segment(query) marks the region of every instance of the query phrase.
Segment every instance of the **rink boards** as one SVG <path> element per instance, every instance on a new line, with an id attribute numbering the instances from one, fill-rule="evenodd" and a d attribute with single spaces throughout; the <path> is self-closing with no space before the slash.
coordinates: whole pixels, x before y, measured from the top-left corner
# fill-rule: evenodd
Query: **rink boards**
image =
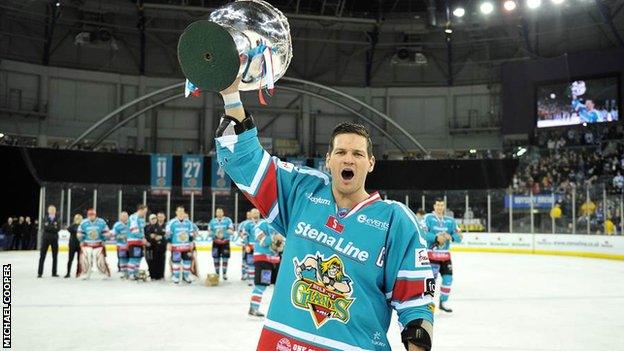
<path id="1" fill-rule="evenodd" d="M 589 257 L 620 260 L 624 260 L 624 237 L 620 236 L 594 235 L 556 234 L 505 233 L 464 233 L 463 241 L 459 243 L 453 243 L 451 251 L 466 252 L 488 252 L 511 253 L 555 255 Z"/>
<path id="2" fill-rule="evenodd" d="M 600 258 L 608 259 L 624 260 L 624 236 L 561 234 L 500 233 L 464 233 L 463 241 L 459 243 L 453 243 L 451 251 L 464 252 L 488 252 L 530 254 L 557 255 Z M 68 236 L 61 230 L 59 237 L 59 251 L 68 251 Z M 197 241 L 197 250 L 202 251 L 211 251 L 211 239 Z M 231 242 L 231 251 L 240 251 L 242 246 L 237 242 Z M 117 247 L 112 243 L 107 243 L 107 250 L 112 251 Z M 201 238 L 207 238 L 203 234 Z"/>

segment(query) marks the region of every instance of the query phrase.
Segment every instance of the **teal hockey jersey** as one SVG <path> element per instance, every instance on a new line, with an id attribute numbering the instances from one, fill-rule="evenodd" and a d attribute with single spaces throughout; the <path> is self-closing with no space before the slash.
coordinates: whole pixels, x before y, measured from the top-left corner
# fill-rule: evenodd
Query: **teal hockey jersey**
<path id="1" fill-rule="evenodd" d="M 196 226 L 188 219 L 179 220 L 177 217 L 168 222 L 165 229 L 167 241 L 171 243 L 172 251 L 186 252 L 192 250 L 192 244 L 193 240 L 198 234 L 198 230 L 196 230 Z"/>
<path id="2" fill-rule="evenodd" d="M 228 230 L 233 230 L 234 228 L 233 221 L 228 217 L 225 216 L 220 219 L 215 217 L 209 222 L 208 227 L 210 236 L 215 244 L 221 244 L 229 242 L 231 236 Z"/>
<path id="3" fill-rule="evenodd" d="M 139 246 L 143 245 L 144 234 L 145 222 L 145 218 L 142 217 L 135 213 L 129 216 L 129 221 L 130 233 L 127 239 L 128 246 Z"/>
<path id="4" fill-rule="evenodd" d="M 118 249 L 127 249 L 128 247 L 127 243 L 127 239 L 130 233 L 130 229 L 127 221 L 126 223 L 119 221 L 113 225 L 112 233 L 116 242 Z"/>
<path id="5" fill-rule="evenodd" d="M 428 254 L 430 259 L 436 261 L 446 261 L 450 260 L 450 254 L 449 250 L 450 246 L 450 241 L 446 241 L 443 245 L 439 245 L 436 239 L 439 234 L 444 232 L 450 234 L 453 242 L 461 242 L 461 237 L 457 231 L 457 226 L 456 221 L 452 217 L 446 216 L 439 217 L 434 212 L 424 215 L 424 223 L 426 232 L 425 236 L 429 250 Z"/>
<path id="6" fill-rule="evenodd" d="M 103 244 L 103 242 L 107 240 L 106 236 L 109 234 L 109 228 L 105 221 L 101 218 L 95 218 L 94 222 L 88 219 L 84 219 L 79 226 L 76 232 L 84 234 L 80 240 L 81 243 L 92 246 L 99 246 Z"/>
<path id="7" fill-rule="evenodd" d="M 218 161 L 238 187 L 261 212 L 277 231 L 284 234 L 287 240 L 271 303 L 257 350 L 391 350 L 386 336 L 393 308 L 397 313 L 401 328 L 412 320 L 421 319 L 433 322 L 432 299 L 435 283 L 426 252 L 426 241 L 413 213 L 401 203 L 382 200 L 376 192 L 340 217 L 332 192 L 331 177 L 323 172 L 305 167 L 300 168 L 271 156 L 262 148 L 255 128 L 238 135 L 227 135 L 216 139 Z"/>

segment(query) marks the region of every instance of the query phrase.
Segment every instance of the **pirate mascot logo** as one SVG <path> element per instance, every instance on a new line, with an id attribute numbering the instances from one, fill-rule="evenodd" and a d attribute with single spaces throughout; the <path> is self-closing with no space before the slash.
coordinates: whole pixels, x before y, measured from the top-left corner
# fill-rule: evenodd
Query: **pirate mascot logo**
<path id="1" fill-rule="evenodd" d="M 315 326 L 319 328 L 332 319 L 345 323 L 349 322 L 350 316 L 349 309 L 355 299 L 350 297 L 352 292 L 352 282 L 345 272 L 343 263 L 337 255 L 333 255 L 327 259 L 318 252 L 316 255 L 307 255 L 303 260 L 293 259 L 297 279 L 293 284 L 291 298 L 293 305 L 300 309 L 309 311 Z"/>

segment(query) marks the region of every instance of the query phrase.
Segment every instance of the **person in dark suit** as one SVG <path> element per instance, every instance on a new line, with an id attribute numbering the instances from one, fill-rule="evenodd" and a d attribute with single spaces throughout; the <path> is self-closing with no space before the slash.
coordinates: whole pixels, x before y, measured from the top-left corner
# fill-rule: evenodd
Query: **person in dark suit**
<path id="1" fill-rule="evenodd" d="M 145 228 L 146 238 L 149 244 L 147 248 L 146 258 L 149 268 L 151 280 L 159 280 L 164 278 L 165 261 L 166 251 L 166 245 L 167 243 L 165 238 L 166 220 L 165 214 L 163 212 L 159 212 L 156 217 L 153 213 L 150 217 L 150 224 Z"/>
<path id="2" fill-rule="evenodd" d="M 14 224 L 13 219 L 12 217 L 8 217 L 7 222 L 3 224 L 2 229 L 3 232 L 5 236 L 4 249 L 8 251 L 11 247 L 12 240 L 14 229 Z"/>
<path id="3" fill-rule="evenodd" d="M 68 257 L 67 270 L 66 274 L 63 278 L 70 278 L 71 267 L 75 255 L 77 257 L 76 276 L 79 271 L 80 257 L 79 259 L 80 249 L 80 243 L 77 237 L 77 231 L 79 226 L 83 220 L 82 214 L 77 214 L 74 216 L 73 223 L 66 229 L 70 232 L 69 245 L 69 250 Z"/>
<path id="4" fill-rule="evenodd" d="M 34 235 L 36 235 L 36 231 L 34 229 L 34 225 L 32 222 L 31 217 L 27 216 L 25 218 L 23 235 L 22 250 L 28 250 L 32 247 L 32 242 L 35 240 Z"/>
<path id="5" fill-rule="evenodd" d="M 48 207 L 48 215 L 44 218 L 43 229 L 43 235 L 38 268 L 38 278 L 41 278 L 43 273 L 44 263 L 48 248 L 52 247 L 52 257 L 53 261 L 52 270 L 52 277 L 58 277 L 57 270 L 58 242 L 58 232 L 61 228 L 61 220 L 56 215 L 56 208 L 53 204 Z"/>
<path id="6" fill-rule="evenodd" d="M 14 226 L 13 238 L 11 244 L 11 249 L 14 250 L 20 250 L 23 241 L 24 223 L 24 217 L 20 216 L 17 223 Z"/>

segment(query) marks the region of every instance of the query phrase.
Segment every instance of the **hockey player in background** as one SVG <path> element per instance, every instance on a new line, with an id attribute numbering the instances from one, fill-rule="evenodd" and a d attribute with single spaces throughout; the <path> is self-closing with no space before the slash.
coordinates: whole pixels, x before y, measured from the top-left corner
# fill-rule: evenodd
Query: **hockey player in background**
<path id="1" fill-rule="evenodd" d="M 214 262 L 215 273 L 219 276 L 221 271 L 223 280 L 227 280 L 227 273 L 228 261 L 230 257 L 230 239 L 234 232 L 234 228 L 232 220 L 228 217 L 225 218 L 223 209 L 217 207 L 215 214 L 217 216 L 210 221 L 208 227 L 209 235 L 212 239 L 212 254 Z"/>
<path id="2" fill-rule="evenodd" d="M 116 246 L 118 261 L 122 279 L 128 279 L 128 246 L 127 239 L 130 233 L 130 229 L 128 221 L 129 216 L 127 212 L 124 211 L 119 214 L 119 221 L 115 223 L 112 229 L 112 234 L 116 242 Z"/>
<path id="3" fill-rule="evenodd" d="M 305 167 L 300 168 L 271 156 L 261 146 L 253 119 L 241 105 L 238 81 L 221 93 L 225 104 L 225 113 L 216 132 L 216 145 L 219 164 L 273 227 L 287 239 L 271 303 L 257 349 L 270 350 L 295 347 L 299 349 L 330 350 L 390 350 L 387 333 L 393 309 L 397 311 L 403 342 L 407 350 L 430 350 L 433 330 L 433 293 L 435 289 L 432 273 L 426 253 L 426 242 L 413 213 L 402 204 L 392 201 L 382 201 L 378 193 L 368 194 L 364 187 L 367 174 L 373 171 L 375 163 L 369 133 L 363 125 L 342 122 L 333 131 L 326 156 L 326 165 L 332 175 Z M 318 265 L 307 264 L 310 257 L 318 261 Z M 257 269 L 256 278 L 263 276 Z"/>
<path id="4" fill-rule="evenodd" d="M 248 280 L 248 274 L 249 266 L 247 262 L 247 256 L 249 256 L 248 249 L 247 251 L 250 233 L 245 227 L 251 222 L 251 211 L 246 211 L 246 219 L 238 224 L 237 237 L 240 240 L 242 248 L 242 257 L 241 280 Z"/>
<path id="5" fill-rule="evenodd" d="M 450 242 L 461 242 L 462 237 L 458 232 L 455 219 L 444 215 L 445 211 L 445 204 L 444 200 L 436 197 L 433 212 L 425 215 L 424 222 L 426 229 L 426 236 L 428 247 L 428 256 L 433 270 L 434 278 L 440 273 L 442 277 L 442 281 L 440 289 L 440 300 L 439 309 L 445 312 L 451 313 L 452 309 L 448 306 L 448 302 L 453 278 L 453 274 L 450 247 Z"/>
<path id="6" fill-rule="evenodd" d="M 108 277 L 112 276 L 106 261 L 105 242 L 109 233 L 109 227 L 103 219 L 97 217 L 95 209 L 88 209 L 87 214 L 87 218 L 82 221 L 77 230 L 77 236 L 80 242 L 81 250 L 79 257 L 80 273 L 78 276 L 82 276 L 82 279 L 90 279 L 94 263 L 100 271 Z"/>
<path id="7" fill-rule="evenodd" d="M 172 281 L 177 285 L 180 281 L 180 271 L 182 271 L 182 278 L 184 282 L 191 283 L 192 281 L 190 277 L 193 258 L 194 239 L 198 234 L 197 228 L 189 219 L 185 218 L 185 208 L 179 205 L 176 209 L 176 217 L 168 222 L 165 230 L 168 243 L 167 246 L 171 253 Z"/>
<path id="8" fill-rule="evenodd" d="M 137 211 L 129 217 L 129 222 L 130 232 L 127 239 L 128 247 L 128 279 L 133 280 L 138 280 L 138 272 L 144 252 L 144 247 L 147 242 L 145 238 L 144 230 L 146 223 L 145 218 L 149 208 L 145 205 L 137 205 Z"/>
<path id="9" fill-rule="evenodd" d="M 250 307 L 248 314 L 255 317 L 265 317 L 259 310 L 261 303 L 263 294 L 268 285 L 275 284 L 279 267 L 280 259 L 280 254 L 283 250 L 285 241 L 284 237 L 280 234 L 265 220 L 259 220 L 253 230 L 255 241 L 255 249 L 253 255 L 254 265 L 256 274 L 254 280 L 254 287 L 251 298 Z"/>
<path id="10" fill-rule="evenodd" d="M 253 286 L 255 283 L 255 268 L 254 257 L 256 241 L 255 236 L 255 228 L 260 220 L 261 216 L 259 209 L 254 208 L 250 210 L 250 221 L 246 225 L 245 231 L 250 234 L 248 234 L 245 242 L 244 251 L 246 255 L 247 273 L 248 286 Z"/>

